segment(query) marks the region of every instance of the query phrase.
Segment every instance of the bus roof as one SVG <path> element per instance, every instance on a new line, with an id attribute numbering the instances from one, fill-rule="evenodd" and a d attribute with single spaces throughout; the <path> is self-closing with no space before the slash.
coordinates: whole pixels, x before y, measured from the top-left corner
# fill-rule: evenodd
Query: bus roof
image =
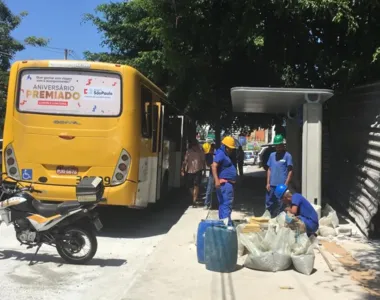
<path id="1" fill-rule="evenodd" d="M 92 61 L 78 60 L 23 60 L 14 62 L 13 65 L 20 65 L 26 64 L 26 67 L 56 68 L 79 69 L 90 69 L 109 68 L 107 69 L 121 67 L 130 70 L 143 80 L 146 85 L 153 90 L 166 100 L 167 96 L 163 91 L 139 71 L 131 66 L 127 65 L 118 64 Z"/>

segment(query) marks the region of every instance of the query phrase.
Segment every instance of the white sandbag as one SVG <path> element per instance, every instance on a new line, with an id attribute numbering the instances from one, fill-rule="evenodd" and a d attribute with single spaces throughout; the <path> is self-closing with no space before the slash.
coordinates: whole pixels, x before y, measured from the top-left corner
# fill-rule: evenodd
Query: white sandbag
<path id="1" fill-rule="evenodd" d="M 333 227 L 332 225 L 331 218 L 323 217 L 319 220 L 319 226 L 322 226 Z"/>
<path id="2" fill-rule="evenodd" d="M 330 212 L 327 217 L 322 217 L 319 221 L 319 225 L 328 227 L 337 228 L 339 225 L 339 220 L 337 216 L 336 212 Z"/>
<path id="3" fill-rule="evenodd" d="M 304 234 L 300 234 L 297 238 L 297 241 L 292 245 L 291 252 L 293 255 L 297 255 L 304 254 L 310 246 L 312 244 L 309 238 L 306 233 L 302 233 Z"/>
<path id="4" fill-rule="evenodd" d="M 257 254 L 257 255 L 265 251 L 267 251 L 262 245 L 264 237 L 264 233 L 262 232 L 257 232 L 255 233 L 251 233 L 243 234 L 240 236 L 241 242 L 248 251 L 250 253 Z"/>
<path id="5" fill-rule="evenodd" d="M 306 275 L 310 275 L 314 269 L 314 265 L 315 259 L 314 250 L 318 244 L 318 240 L 314 238 L 310 239 L 305 232 L 305 234 L 298 235 L 297 242 L 293 245 L 292 250 L 291 259 L 295 269 L 299 272 Z M 331 227 L 326 227 L 329 228 Z"/>
<path id="6" fill-rule="evenodd" d="M 269 211 L 267 209 L 262 216 L 262 218 L 264 218 L 271 219 L 271 215 Z"/>
<path id="7" fill-rule="evenodd" d="M 272 250 L 279 253 L 284 254 L 290 255 L 291 251 L 291 248 L 295 242 L 295 232 L 293 231 L 289 228 L 281 227 L 277 233 L 272 245 Z"/>
<path id="8" fill-rule="evenodd" d="M 297 255 L 291 254 L 291 259 L 294 266 L 295 270 L 301 273 L 306 275 L 310 275 L 314 269 L 315 257 L 314 253 L 310 254 Z"/>
<path id="9" fill-rule="evenodd" d="M 291 257 L 289 254 L 285 254 L 277 252 L 275 252 L 273 253 L 274 261 L 274 266 L 273 270 L 274 272 L 281 271 L 288 269 L 289 269 L 292 263 Z"/>
<path id="10" fill-rule="evenodd" d="M 323 210 L 323 216 L 319 221 L 319 225 L 322 226 L 326 226 L 336 228 L 339 226 L 339 219 L 336 212 L 332 207 L 327 204 Z"/>
<path id="11" fill-rule="evenodd" d="M 295 242 L 295 232 L 288 228 L 281 227 L 277 233 L 276 238 L 273 244 L 273 252 L 274 264 L 273 271 L 280 271 L 288 269 L 291 265 L 291 258 L 290 256 L 292 247 Z"/>
<path id="12" fill-rule="evenodd" d="M 271 251 L 266 251 L 268 252 L 263 252 L 259 254 L 249 254 L 244 262 L 244 266 L 251 269 L 263 271 L 268 271 L 275 272 L 284 270 L 288 269 L 291 265 L 292 261 L 290 255 L 280 253 Z"/>
<path id="13" fill-rule="evenodd" d="M 336 211 L 333 211 L 329 213 L 329 216 L 331 216 L 331 222 L 334 228 L 340 227 L 339 226 L 339 219 L 337 215 Z"/>
<path id="14" fill-rule="evenodd" d="M 276 217 L 271 219 L 268 221 L 268 223 L 269 225 L 274 226 L 278 225 L 277 218 Z"/>
<path id="15" fill-rule="evenodd" d="M 275 266 L 274 260 L 273 253 L 272 251 L 266 251 L 268 252 L 254 253 L 250 253 L 247 257 L 244 263 L 244 267 L 245 267 L 256 270 L 265 271 L 273 271 Z"/>
<path id="16" fill-rule="evenodd" d="M 236 227 L 238 243 L 238 255 L 239 257 L 244 255 L 246 249 L 244 245 L 241 240 L 241 235 L 243 235 L 242 231 L 246 225 L 247 224 L 241 224 Z"/>
<path id="17" fill-rule="evenodd" d="M 266 250 L 273 250 L 274 248 L 274 244 L 276 237 L 276 233 L 273 227 L 269 227 L 262 242 L 262 247 L 264 248 L 264 252 Z"/>
<path id="18" fill-rule="evenodd" d="M 286 219 L 286 214 L 285 212 L 281 212 L 276 218 L 277 219 L 277 223 L 282 227 L 286 226 L 285 225 Z"/>
<path id="19" fill-rule="evenodd" d="M 319 229 L 319 233 L 322 237 L 335 236 L 337 235 L 337 233 L 335 229 L 331 227 L 327 226 L 320 226 Z"/>
<path id="20" fill-rule="evenodd" d="M 291 261 L 290 250 L 295 240 L 294 232 L 287 228 L 281 228 L 277 234 L 275 233 L 273 228 L 270 227 L 263 238 L 256 233 L 255 240 L 251 239 L 254 244 L 247 247 L 250 253 L 247 257 L 244 266 L 256 270 L 278 272 L 287 269 L 291 266 Z M 245 240 L 244 236 L 241 240 Z"/>
<path id="21" fill-rule="evenodd" d="M 315 258 L 314 250 L 317 246 L 317 241 L 315 240 L 307 249 L 305 253 L 303 254 L 298 255 L 294 254 L 291 255 L 291 259 L 295 269 L 299 272 L 306 275 L 310 275 L 312 272 L 314 268 Z"/>

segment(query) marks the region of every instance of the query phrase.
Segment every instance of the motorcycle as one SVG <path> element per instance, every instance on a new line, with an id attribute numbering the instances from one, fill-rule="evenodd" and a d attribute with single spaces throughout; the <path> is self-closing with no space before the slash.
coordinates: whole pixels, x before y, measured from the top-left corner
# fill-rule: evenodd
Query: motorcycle
<path id="1" fill-rule="evenodd" d="M 7 225 L 13 224 L 16 234 L 17 240 L 23 245 L 27 245 L 28 250 L 29 249 L 37 246 L 37 250 L 28 265 L 32 265 L 34 259 L 43 244 L 55 247 L 59 255 L 67 262 L 73 264 L 84 264 L 90 261 L 96 253 L 98 245 L 95 231 L 100 231 L 103 225 L 94 209 L 102 199 L 104 191 L 103 179 L 99 177 L 86 177 L 76 187 L 76 191 L 77 201 L 69 201 L 58 204 L 53 204 L 43 203 L 33 197 L 32 193 L 43 193 L 33 188 L 32 184 L 25 187 L 18 180 L 15 184 L 1 183 L 0 210 L 0 225 L 2 221 Z M 83 255 L 79 254 L 89 243 L 89 250 Z"/>

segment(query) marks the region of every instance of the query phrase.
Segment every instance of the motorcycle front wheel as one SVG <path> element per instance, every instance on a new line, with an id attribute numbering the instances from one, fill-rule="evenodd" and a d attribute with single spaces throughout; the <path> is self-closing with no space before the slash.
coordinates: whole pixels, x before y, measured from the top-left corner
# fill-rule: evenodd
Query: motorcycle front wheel
<path id="1" fill-rule="evenodd" d="M 67 262 L 71 264 L 84 264 L 88 262 L 93 258 L 96 253 L 98 245 L 96 236 L 93 231 L 78 227 L 70 226 L 71 227 L 64 228 L 59 239 L 56 243 L 56 247 L 57 251 L 62 258 Z"/>

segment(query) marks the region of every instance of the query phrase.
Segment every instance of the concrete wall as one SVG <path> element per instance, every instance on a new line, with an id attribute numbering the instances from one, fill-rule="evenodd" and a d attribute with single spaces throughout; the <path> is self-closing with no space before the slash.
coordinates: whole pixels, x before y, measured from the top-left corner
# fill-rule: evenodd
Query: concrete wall
<path id="1" fill-rule="evenodd" d="M 364 233 L 369 234 L 377 230 L 373 222 L 379 210 L 380 196 L 379 192 L 380 168 L 380 83 L 357 88 L 344 95 L 336 96 L 329 100 L 327 114 L 324 124 L 329 131 L 328 139 L 329 159 L 328 183 L 323 187 L 328 189 L 329 198 L 333 205 L 349 213 Z"/>

